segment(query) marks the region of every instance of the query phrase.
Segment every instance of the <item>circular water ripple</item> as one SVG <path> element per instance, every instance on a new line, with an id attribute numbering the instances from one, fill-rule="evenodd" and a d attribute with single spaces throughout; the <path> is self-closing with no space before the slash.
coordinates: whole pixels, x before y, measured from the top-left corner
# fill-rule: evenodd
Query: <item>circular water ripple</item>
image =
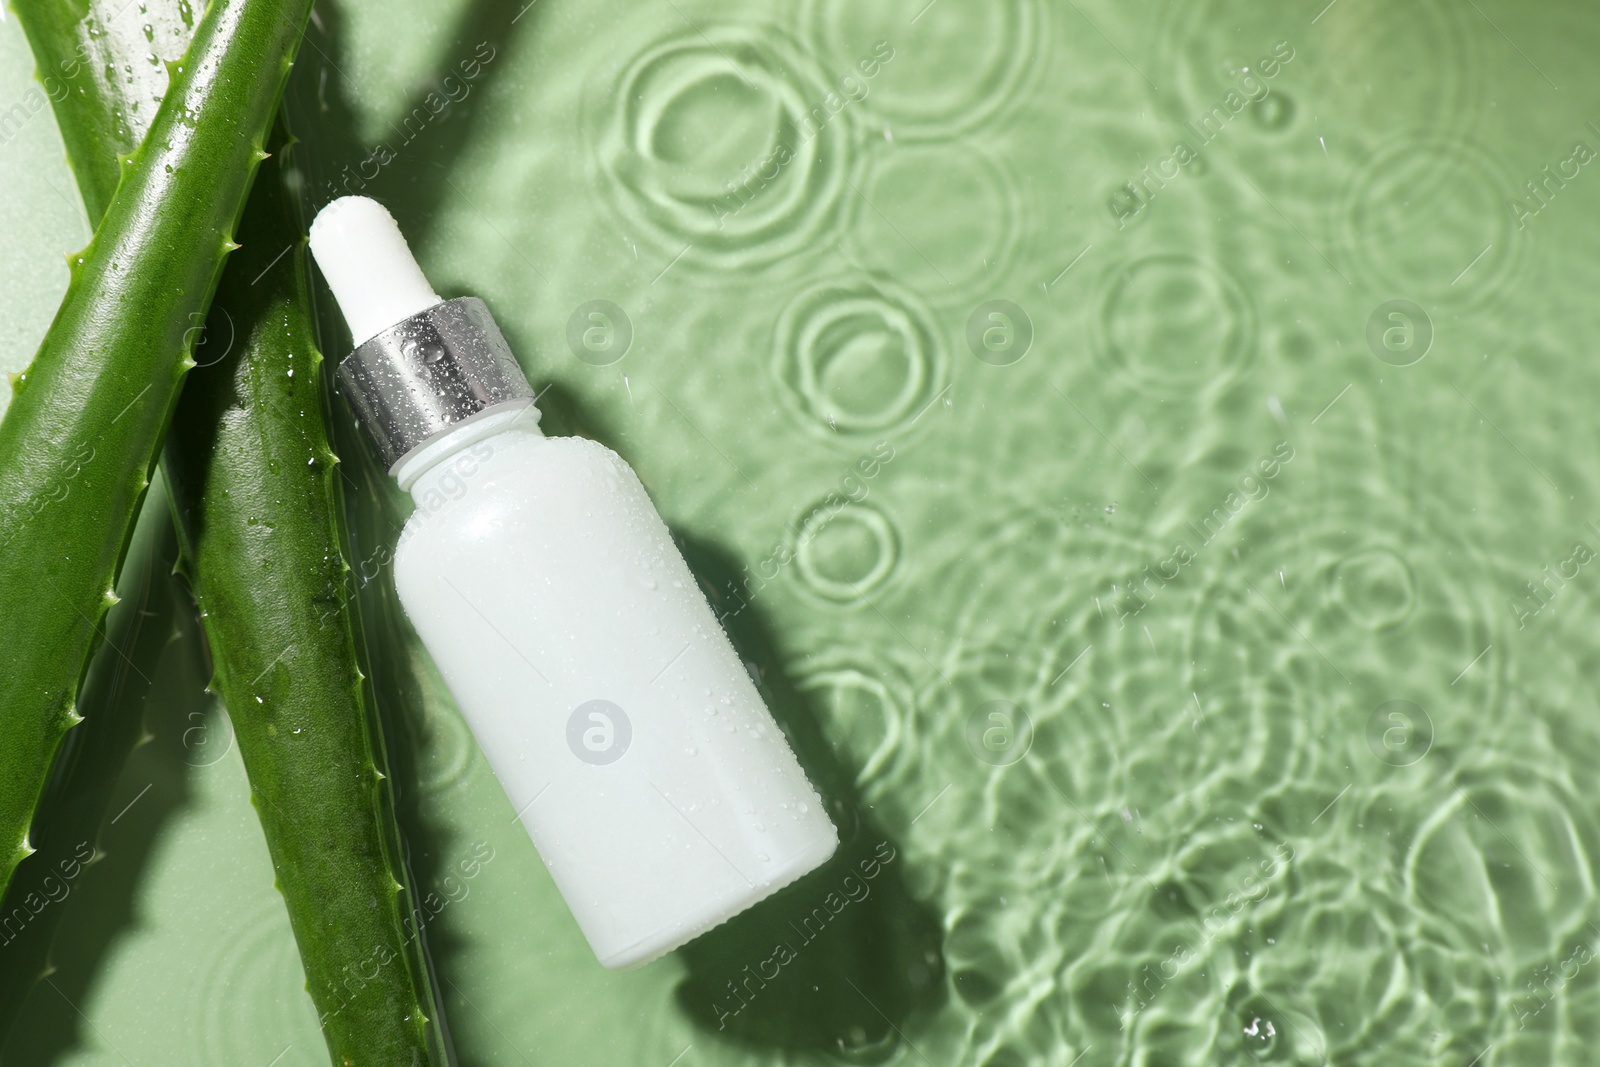
<path id="1" fill-rule="evenodd" d="M 892 0 L 886 3 L 863 4 L 842 0 L 810 0 L 803 21 L 825 57 L 823 63 L 836 80 L 848 75 L 862 76 L 876 62 L 879 73 L 863 83 L 867 92 L 860 105 L 895 140 L 944 140 L 994 120 L 1025 92 L 1036 73 L 1048 38 L 1043 6 L 1035 0 L 994 0 L 981 4 L 930 4 L 925 0 Z"/>
<path id="2" fill-rule="evenodd" d="M 944 956 L 951 973 L 953 988 L 962 1001 L 979 1011 L 1003 995 L 1016 972 L 1015 959 L 1023 954 L 1024 946 L 1005 936 L 1015 914 L 997 901 L 975 899 L 973 895 L 962 893 L 964 902 L 948 920 L 949 930 L 944 943 Z"/>
<path id="3" fill-rule="evenodd" d="M 801 52 L 771 30 L 756 32 L 726 25 L 657 41 L 636 57 L 601 98 L 596 153 L 612 200 L 628 223 L 655 237 L 663 250 L 690 263 L 726 268 L 764 265 L 815 246 L 815 235 L 831 224 L 845 180 L 852 116 Z"/>
<path id="4" fill-rule="evenodd" d="M 1306 447 L 1262 501 L 1142 608 L 1122 618 L 1105 591 L 1171 548 L 1115 516 L 1019 508 L 949 546 L 935 545 L 922 581 L 951 625 L 948 654 L 916 703 L 913 783 L 950 782 L 949 793 L 905 831 L 915 840 L 944 841 L 970 823 L 941 895 L 949 908 L 952 997 L 940 1030 L 974 1062 L 1032 1062 L 1059 1049 L 1105 1049 L 1112 1062 L 1216 1063 L 1218 1055 L 1250 1062 L 1354 1062 L 1375 1047 L 1415 1062 L 1471 1060 L 1541 1003 L 1530 987 L 1576 956 L 1600 832 L 1578 805 L 1560 740 L 1503 693 L 1508 666 L 1482 574 L 1500 567 L 1470 550 L 1438 517 Z M 1425 758 L 1401 768 L 1372 757 L 1365 744 L 1373 692 L 1427 702 L 1441 737 Z M 1036 744 L 1014 766 L 986 767 L 961 738 L 969 706 L 992 698 L 1013 701 L 1036 720 Z M 1594 990 L 1572 980 L 1538 1017 L 1555 1049 L 1574 1039 L 1572 1006 Z M 1545 771 L 1522 783 L 1469 769 L 1490 758 Z"/>
<path id="5" fill-rule="evenodd" d="M 1478 1041 L 1461 1061 L 1468 1062 L 1485 1047 L 1480 1038 L 1493 1001 L 1494 962 L 1480 950 L 1452 940 L 1410 906 L 1396 887 L 1393 870 L 1382 861 L 1383 849 L 1363 848 L 1357 838 L 1310 841 L 1295 858 L 1295 892 L 1286 906 L 1265 916 L 1250 938 L 1248 956 L 1227 1000 L 1234 1029 L 1221 1035 L 1225 1046 L 1239 1050 L 1270 1051 L 1274 1062 L 1364 1062 L 1361 1056 L 1376 1048 L 1403 1062 L 1454 1062 L 1445 1049 L 1461 1050 Z M 1478 1009 L 1464 1018 L 1459 1009 L 1469 1003 Z M 1445 981 L 1429 981 L 1430 972 Z"/>
<path id="6" fill-rule="evenodd" d="M 1417 781 L 1436 781 L 1457 756 L 1436 754 L 1413 769 L 1391 768 L 1370 757 L 1363 738 L 1367 713 L 1297 627 L 1352 676 L 1356 691 L 1400 685 L 1441 692 L 1482 647 L 1488 625 L 1459 568 L 1469 566 L 1457 541 L 1348 491 L 1304 505 L 1282 480 L 1256 517 L 1241 540 L 1199 546 L 1192 568 L 1119 625 L 1104 589 L 1148 554 L 1171 551 L 1105 524 L 1014 514 L 980 540 L 989 582 L 1018 606 L 1013 580 L 1043 591 L 1023 611 L 1035 635 L 972 653 L 990 664 L 988 685 L 958 661 L 945 669 L 957 691 L 1017 693 L 1039 720 L 1039 739 L 1027 757 L 957 804 L 990 828 L 958 868 L 948 892 L 962 910 L 961 947 L 951 958 L 957 999 L 971 1021 L 967 1048 L 1026 1056 L 1043 1021 L 1022 1011 L 1039 970 L 1056 969 L 1049 987 L 1069 990 L 1055 1047 L 1115 1049 L 1111 1057 L 1165 1055 L 1174 1063 L 1212 1063 L 1218 1054 L 1292 1064 L 1383 1045 L 1424 1059 L 1486 1034 L 1463 1017 L 1492 1004 L 1494 962 L 1467 953 L 1466 934 L 1421 936 L 1402 882 L 1408 846 L 1435 801 L 1417 795 Z M 1504 660 L 1491 651 L 1460 681 L 1448 719 L 1457 732 L 1491 705 Z M 1017 928 L 1046 930 L 1025 945 L 995 927 L 982 902 L 1002 893 Z M 1017 872 L 1043 862 L 1059 863 L 1055 891 L 1030 896 Z M 1458 969 L 1463 983 L 1396 998 L 1447 965 Z M 994 614 L 972 605 L 957 631 L 999 632 Z M 1263 564 L 1281 553 L 1312 565 L 1279 581 Z M 952 577 L 953 597 L 981 598 L 983 586 Z M 930 717 L 945 723 L 959 707 L 928 700 Z M 1560 819 L 1552 816 L 1550 864 L 1559 862 Z M 1028 661 L 1029 648 L 1050 649 L 1048 665 Z M 1078 902 L 1064 915 L 1054 901 L 1064 893 Z M 1415 557 L 1416 544 L 1436 546 L 1439 556 Z"/>
<path id="7" fill-rule="evenodd" d="M 776 373 L 787 399 L 809 429 L 832 439 L 841 434 L 889 434 L 906 428 L 944 389 L 948 380 L 948 357 L 931 315 L 914 295 L 884 281 L 863 279 L 852 282 L 826 283 L 805 290 L 780 314 L 775 337 Z"/>
<path id="8" fill-rule="evenodd" d="M 1424 923 L 1402 895 L 1385 886 L 1357 849 L 1341 850 L 1341 842 L 1314 842 L 1293 851 L 1239 821 L 1199 830 L 1191 848 L 1178 855 L 1200 854 L 1213 875 L 1193 907 L 1164 881 L 1145 908 L 1111 930 L 1100 924 L 1096 942 L 1070 957 L 1061 981 L 1073 997 L 1071 1037 L 1077 1045 L 1094 1044 L 1111 1050 L 1109 1063 L 1142 1056 L 1185 1065 L 1227 1062 L 1366 1062 L 1361 1056 L 1375 1047 L 1404 1062 L 1439 1062 L 1442 1053 L 1468 1050 L 1463 1063 L 1482 1051 L 1494 997 L 1495 965 L 1479 948 L 1452 941 Z"/>
<path id="9" fill-rule="evenodd" d="M 1008 168 L 978 150 L 954 157 L 947 147 L 909 146 L 882 153 L 859 186 L 861 196 L 850 198 L 854 213 L 846 233 L 852 255 L 866 268 L 905 280 L 945 304 L 989 290 L 1015 258 L 1020 232 L 1021 204 Z"/>
<path id="10" fill-rule="evenodd" d="M 1307 47 L 1318 53 L 1309 77 L 1319 110 L 1325 110 L 1349 130 L 1379 136 L 1405 128 L 1452 129 L 1470 128 L 1483 104 L 1484 66 L 1477 42 L 1483 38 L 1479 13 L 1439 0 L 1425 0 L 1399 5 L 1374 0 L 1338 4 L 1316 23 L 1325 39 Z M 1371 72 L 1384 70 L 1385 92 L 1373 93 Z M 1430 58 L 1426 64 L 1416 61 L 1423 54 Z"/>
<path id="11" fill-rule="evenodd" d="M 1140 391 L 1172 396 L 1186 396 L 1218 390 L 1254 357 L 1256 312 L 1244 290 L 1225 269 L 1184 253 L 1165 253 L 1142 257 L 1113 271 L 1101 302 L 1097 348 L 1114 379 Z"/>
<path id="12" fill-rule="evenodd" d="M 901 789 L 912 789 L 918 725 L 913 709 L 912 688 L 898 667 L 865 659 L 857 650 L 845 655 L 836 649 L 820 656 L 806 658 L 794 683 L 800 692 L 813 695 L 810 704 L 829 743 L 855 771 L 855 779 L 868 803 Z"/>
<path id="13" fill-rule="evenodd" d="M 1473 306 L 1506 289 L 1524 258 L 1524 245 L 1505 195 L 1516 186 L 1480 145 L 1466 138 L 1414 131 L 1400 136 L 1378 150 L 1358 171 L 1340 207 L 1340 244 L 1352 272 L 1385 293 L 1426 303 Z"/>
<path id="14" fill-rule="evenodd" d="M 1424 0 L 1398 5 L 1375 0 L 1339 0 L 1315 21 L 1286 22 L 1275 35 L 1259 24 L 1242 29 L 1239 9 L 1227 0 L 1205 0 L 1170 7 L 1154 69 L 1176 71 L 1176 78 L 1156 80 L 1174 87 L 1170 94 L 1183 119 L 1194 121 L 1224 103 L 1228 92 L 1262 99 L 1248 110 L 1261 129 L 1277 129 L 1292 119 L 1295 99 L 1316 100 L 1318 120 L 1330 128 L 1332 143 L 1410 128 L 1463 128 L 1481 105 L 1481 64 L 1465 22 L 1478 16 L 1438 0 Z M 1373 92 L 1373 71 L 1384 71 L 1384 91 Z M 1231 121 L 1219 136 L 1233 138 Z"/>
<path id="15" fill-rule="evenodd" d="M 1330 602 L 1337 604 L 1359 625 L 1368 630 L 1381 630 L 1403 623 L 1416 605 L 1415 581 L 1409 564 L 1391 548 L 1376 548 L 1352 553 L 1333 565 L 1328 572 Z"/>
<path id="16" fill-rule="evenodd" d="M 417 664 L 417 671 L 429 693 L 429 699 L 421 702 L 419 712 L 407 720 L 416 762 L 417 787 L 425 795 L 436 796 L 450 790 L 466 778 L 476 753 L 476 743 L 458 708 L 432 663 Z"/>
<path id="17" fill-rule="evenodd" d="M 795 557 L 796 572 L 807 589 L 828 601 L 838 603 L 859 603 L 888 581 L 898 563 L 900 539 L 889 519 L 874 504 L 848 503 L 834 511 L 819 502 L 800 529 Z"/>
<path id="18" fill-rule="evenodd" d="M 280 898 L 275 897 L 239 918 L 231 938 L 205 946 L 192 972 L 196 986 L 191 1000 L 200 1005 L 201 1019 L 194 1036 L 197 1052 L 195 1063 L 250 1063 L 275 1053 L 277 1049 L 263 1050 L 260 1035 L 292 1035 L 301 1034 L 308 1019 L 315 1023 L 315 1012 L 304 989 L 305 976 Z"/>
<path id="19" fill-rule="evenodd" d="M 1357 483 L 1304 447 L 1280 478 L 1281 485 L 1222 530 L 1211 544 L 1197 541 L 1196 552 L 1219 567 L 1190 627 L 1197 660 L 1207 647 L 1230 650 L 1236 668 L 1255 678 L 1276 674 L 1343 707 L 1338 721 L 1340 736 L 1355 760 L 1371 761 L 1364 733 L 1372 711 L 1387 699 L 1410 699 L 1426 709 L 1442 742 L 1473 733 L 1473 717 L 1491 713 L 1501 702 L 1508 659 L 1500 634 L 1509 615 L 1480 576 L 1502 573 L 1504 565 L 1473 548 L 1454 527 L 1381 485 Z"/>
<path id="20" fill-rule="evenodd" d="M 917 584 L 941 602 L 934 616 L 949 620 L 951 650 L 920 702 L 939 737 L 940 776 L 971 782 L 983 792 L 960 807 L 1003 820 L 1034 847 L 1061 847 L 1061 819 L 1102 827 L 1134 863 L 1144 865 L 1152 842 L 1183 836 L 1196 807 L 1251 794 L 1267 805 L 1317 766 L 1308 722 L 1289 681 L 1267 675 L 1235 674 L 1229 647 L 1197 657 L 1179 627 L 1189 626 L 1208 585 L 1191 574 L 1138 612 L 1120 602 L 1120 586 L 1171 551 L 1171 541 L 1131 538 L 1109 523 L 1068 522 L 1044 512 L 1025 510 L 1004 518 L 973 540 L 963 557 L 932 566 Z M 992 700 L 1011 701 L 1030 716 L 1035 740 L 1025 759 L 992 773 L 976 768 L 961 729 L 975 709 Z"/>
<path id="21" fill-rule="evenodd" d="M 1462 942 L 1488 945 L 1499 962 L 1521 974 L 1568 955 L 1576 938 L 1600 953 L 1600 933 L 1592 918 L 1600 829 L 1577 788 L 1561 769 L 1560 740 L 1535 728 L 1500 732 L 1494 753 L 1477 753 L 1473 765 L 1437 786 L 1411 840 L 1403 871 L 1408 905 L 1455 927 Z M 1490 756 L 1512 756 L 1518 772 L 1509 776 Z M 1528 990 L 1512 987 L 1509 998 L 1528 996 Z"/>
<path id="22" fill-rule="evenodd" d="M 1116 915 L 1087 927 L 1064 915 L 1055 939 L 1069 944 L 1057 984 L 1069 991 L 1072 1042 L 1108 1048 L 1108 1062 L 1130 1062 L 1127 1057 L 1139 1054 L 1173 1063 L 1215 1063 L 1218 1050 L 1240 1051 L 1252 1020 L 1238 1017 L 1250 962 L 1273 947 L 1268 931 L 1292 905 L 1295 866 L 1300 860 L 1292 848 L 1236 810 L 1221 810 L 1198 819 L 1171 853 L 1137 871 L 1109 865 L 1109 877 L 1124 882 L 1136 899 L 1127 901 Z M 1088 868 L 1077 876 L 1085 880 L 1107 878 L 1105 871 Z M 1269 1030 L 1257 1025 L 1255 1037 Z"/>
<path id="23" fill-rule="evenodd" d="M 1202 574 L 1184 575 L 1139 606 L 1125 581 L 1140 570 L 1137 556 L 1100 575 L 1092 596 L 1075 593 L 1077 621 L 1063 623 L 1071 607 L 1039 614 L 1030 639 L 1053 652 L 1047 690 L 1067 708 L 1040 728 L 1039 760 L 1050 780 L 1094 821 L 1118 828 L 1129 859 L 1137 860 L 1150 840 L 1182 840 L 1198 813 L 1235 805 L 1244 796 L 1263 812 L 1294 806 L 1280 797 L 1293 796 L 1317 776 L 1322 759 L 1313 740 L 1314 722 L 1294 675 L 1251 669 L 1229 637 L 1212 640 L 1192 632 L 1218 589 Z"/>
<path id="24" fill-rule="evenodd" d="M 1354 1061 L 1378 1046 L 1414 1062 L 1471 1060 L 1540 1002 L 1526 986 L 1572 958 L 1600 834 L 1577 806 L 1562 743 L 1535 713 L 1508 700 L 1504 606 L 1491 595 L 1505 564 L 1473 550 L 1443 512 L 1359 472 L 1346 453 L 1372 447 L 1361 440 L 1302 444 L 1282 474 L 1208 545 L 1188 533 L 1196 558 L 1137 609 L 1114 596 L 1173 546 L 1117 507 L 1018 507 L 920 553 L 919 607 L 942 620 L 937 671 L 914 671 L 925 680 L 902 739 L 907 844 L 963 841 L 939 893 L 949 910 L 952 995 L 940 1032 L 973 1062 L 1031 1062 L 1064 1048 L 1105 1050 L 1113 1063 L 1162 1056 L 1172 1063 Z M 1367 749 L 1367 723 L 1376 706 L 1394 698 L 1425 704 L 1439 738 L 1421 760 L 1395 767 Z M 1019 762 L 993 767 L 973 755 L 963 735 L 972 707 L 1009 700 L 1032 716 L 1038 736 Z M 1558 1049 L 1589 986 L 1575 980 L 1537 1017 Z M 1499 765 L 1548 769 L 1515 786 L 1470 768 L 1493 754 Z"/>

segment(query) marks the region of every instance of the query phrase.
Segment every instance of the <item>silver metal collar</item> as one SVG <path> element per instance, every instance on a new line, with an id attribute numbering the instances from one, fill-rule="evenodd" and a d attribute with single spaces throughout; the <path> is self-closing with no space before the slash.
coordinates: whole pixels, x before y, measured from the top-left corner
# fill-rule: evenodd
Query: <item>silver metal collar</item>
<path id="1" fill-rule="evenodd" d="M 501 403 L 534 398 L 534 393 L 485 304 L 479 298 L 467 297 L 442 302 L 393 326 L 360 345 L 339 364 L 336 377 L 341 391 L 373 440 L 384 463 L 391 473 L 405 456 L 461 422 Z"/>

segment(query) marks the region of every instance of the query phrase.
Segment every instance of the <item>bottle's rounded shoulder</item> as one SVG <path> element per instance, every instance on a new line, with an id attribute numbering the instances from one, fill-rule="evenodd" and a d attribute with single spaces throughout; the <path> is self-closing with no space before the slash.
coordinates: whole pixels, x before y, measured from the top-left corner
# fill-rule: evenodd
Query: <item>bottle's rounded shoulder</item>
<path id="1" fill-rule="evenodd" d="M 496 549 L 496 542 L 523 517 L 582 509 L 630 482 L 637 486 L 637 476 L 615 452 L 597 441 L 575 437 L 547 438 L 537 434 L 506 432 L 471 444 L 426 472 L 411 488 L 416 507 L 403 527 L 395 553 L 397 573 L 418 555 Z"/>

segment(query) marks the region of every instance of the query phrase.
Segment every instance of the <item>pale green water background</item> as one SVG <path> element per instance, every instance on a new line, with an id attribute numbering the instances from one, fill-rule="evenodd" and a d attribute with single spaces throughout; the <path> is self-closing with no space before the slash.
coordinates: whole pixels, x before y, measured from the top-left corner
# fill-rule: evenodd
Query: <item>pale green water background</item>
<path id="1" fill-rule="evenodd" d="M 844 830 L 840 861 L 670 959 L 618 976 L 595 964 L 455 711 L 419 656 L 381 658 L 377 679 L 398 722 L 418 875 L 448 901 L 429 929 L 462 1064 L 1349 1064 L 1529 1065 L 1600 1063 L 1598 612 L 1600 437 L 1595 428 L 1600 151 L 1600 11 L 1572 2 L 1049 3 L 1044 0 L 641 4 L 438 4 L 328 4 L 303 51 L 294 94 L 312 206 L 380 140 L 399 153 L 366 190 L 390 202 L 441 292 L 485 297 L 544 395 L 547 430 L 599 436 L 633 462 L 711 588 L 760 574 L 729 626 Z M 224 717 L 204 702 L 193 637 L 170 648 L 102 839 L 106 854 L 68 898 L 59 968 L 4 1051 L 5 1064 L 324 1064 L 325 1057 Z M 0 143 L 6 369 L 21 367 L 47 324 L 86 226 L 47 109 Z M 883 841 L 895 857 L 811 944 L 789 932 Z M 352 494 L 360 553 L 375 573 L 400 514 L 388 490 Z M 31 63 L 14 21 L 0 27 L 0 110 L 29 93 Z M 727 984 L 760 967 L 781 939 L 799 955 L 736 1015 Z M 406 134 L 402 118 L 453 68 L 456 100 Z M 568 322 L 590 300 L 616 304 L 623 320 Z M 470 880 L 448 874 L 487 845 L 495 857 Z M 347 439 L 353 483 L 383 486 Z M 820 105 L 829 121 L 806 140 L 798 117 Z M 481 41 L 494 55 L 460 80 Z"/>

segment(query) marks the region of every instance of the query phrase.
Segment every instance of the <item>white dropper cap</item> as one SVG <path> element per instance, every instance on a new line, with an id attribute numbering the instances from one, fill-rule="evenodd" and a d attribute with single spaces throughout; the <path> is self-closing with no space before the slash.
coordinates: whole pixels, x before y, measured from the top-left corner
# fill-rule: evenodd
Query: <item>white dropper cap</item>
<path id="1" fill-rule="evenodd" d="M 339 362 L 336 376 L 339 388 L 372 438 L 385 467 L 400 477 L 402 461 L 453 428 L 503 404 L 525 410 L 536 396 L 485 304 L 474 296 L 445 301 L 428 284 L 391 214 L 369 197 L 349 196 L 326 205 L 311 224 L 310 249 L 332 289 L 353 336 L 354 350 Z"/>
<path id="2" fill-rule="evenodd" d="M 368 197 L 348 196 L 333 201 L 320 211 L 310 227 L 310 250 L 336 298 L 357 347 L 394 325 L 442 302 L 424 276 L 392 215 L 380 203 Z"/>

